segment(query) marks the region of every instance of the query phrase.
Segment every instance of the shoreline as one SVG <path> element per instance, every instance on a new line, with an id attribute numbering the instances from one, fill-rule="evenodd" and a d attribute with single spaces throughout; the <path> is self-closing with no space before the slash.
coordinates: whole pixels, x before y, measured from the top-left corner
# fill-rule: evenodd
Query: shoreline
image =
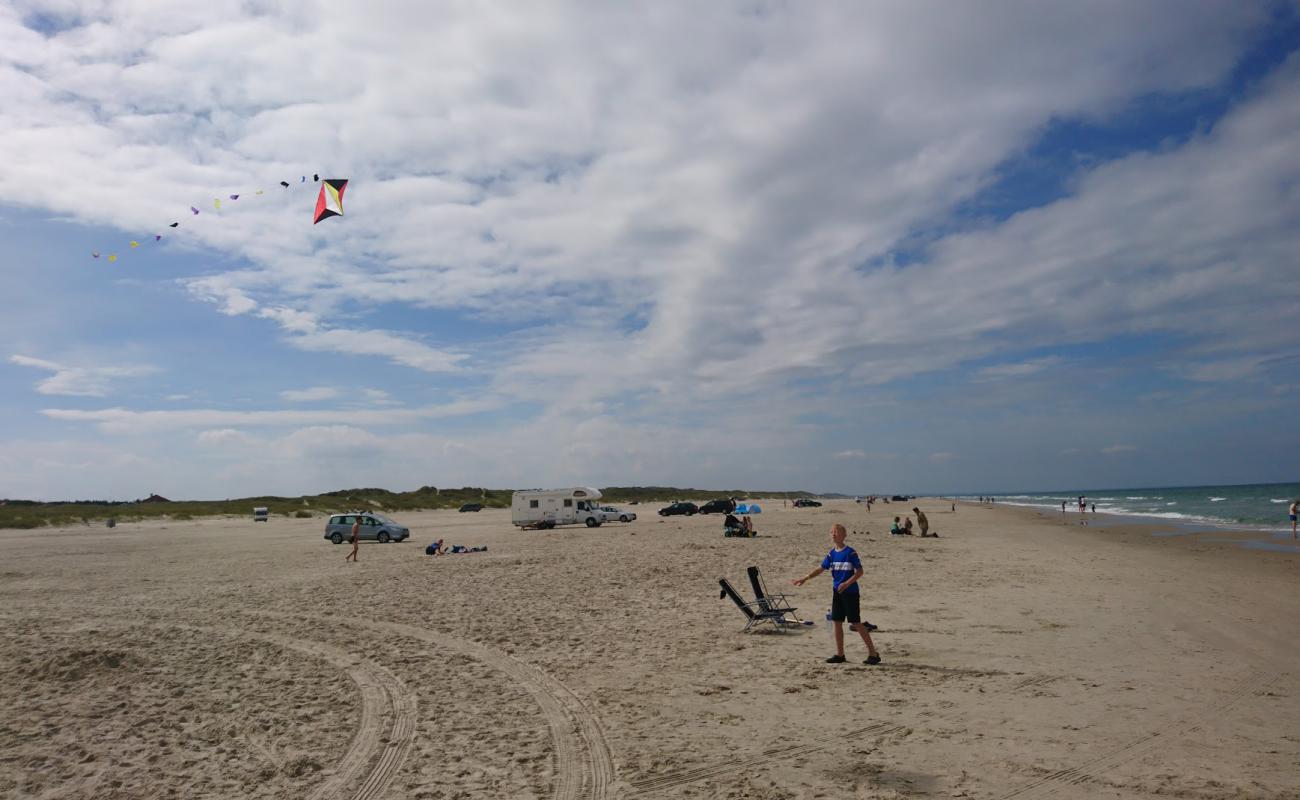
<path id="1" fill-rule="evenodd" d="M 1118 514 L 1098 511 L 1087 513 L 1088 525 L 1078 524 L 1078 511 L 1070 510 L 1064 515 L 1049 508 L 1009 503 L 994 503 L 992 507 L 1031 516 L 1039 521 L 1067 528 L 1144 532 L 1153 537 L 1162 538 L 1189 537 L 1203 544 L 1218 544 L 1230 547 L 1268 552 L 1300 553 L 1300 542 L 1292 541 L 1290 529 L 1274 529 L 1245 525 L 1233 525 L 1181 519 L 1160 519 L 1138 514 Z M 966 505 L 976 509 L 990 506 L 977 502 L 966 501 Z M 1210 537 L 1224 537 L 1219 540 Z"/>

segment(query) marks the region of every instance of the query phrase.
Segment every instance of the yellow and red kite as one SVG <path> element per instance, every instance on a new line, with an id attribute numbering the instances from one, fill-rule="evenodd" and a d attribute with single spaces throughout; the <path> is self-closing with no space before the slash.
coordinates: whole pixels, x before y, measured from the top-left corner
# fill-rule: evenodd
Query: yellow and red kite
<path id="1" fill-rule="evenodd" d="M 343 215 L 342 199 L 348 183 L 348 179 L 323 179 L 315 210 L 314 224 L 330 217 Z"/>

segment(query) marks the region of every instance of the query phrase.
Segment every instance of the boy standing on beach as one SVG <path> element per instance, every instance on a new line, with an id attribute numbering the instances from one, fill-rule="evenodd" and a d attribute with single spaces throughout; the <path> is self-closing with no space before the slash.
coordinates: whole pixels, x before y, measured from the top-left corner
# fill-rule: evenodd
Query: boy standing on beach
<path id="1" fill-rule="evenodd" d="M 799 586 L 827 570 L 831 571 L 833 582 L 831 617 L 834 625 L 834 636 L 837 653 L 826 659 L 827 663 L 845 663 L 843 624 L 847 619 L 852 629 L 857 630 L 866 645 L 869 655 L 864 663 L 872 665 L 882 662 L 865 624 L 861 624 L 860 595 L 857 583 L 864 573 L 860 560 L 854 549 L 845 544 L 847 531 L 844 525 L 837 523 L 831 527 L 832 548 L 819 567 L 803 578 L 792 580 L 793 585 Z"/>

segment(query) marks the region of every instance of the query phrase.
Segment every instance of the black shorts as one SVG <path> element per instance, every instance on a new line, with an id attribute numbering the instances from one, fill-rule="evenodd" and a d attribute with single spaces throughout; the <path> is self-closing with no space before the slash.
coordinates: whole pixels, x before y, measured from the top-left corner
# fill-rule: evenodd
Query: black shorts
<path id="1" fill-rule="evenodd" d="M 861 622 L 860 609 L 860 592 L 853 591 L 844 593 L 834 592 L 832 597 L 831 620 L 841 622 L 845 621 L 856 624 Z"/>

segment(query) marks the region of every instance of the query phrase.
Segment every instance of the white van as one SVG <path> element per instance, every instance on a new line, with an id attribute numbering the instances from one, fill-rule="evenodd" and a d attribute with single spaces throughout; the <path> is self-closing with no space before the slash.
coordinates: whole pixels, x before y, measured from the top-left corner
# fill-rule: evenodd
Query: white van
<path id="1" fill-rule="evenodd" d="M 539 489 L 515 491 L 512 497 L 512 523 L 518 527 L 547 529 L 562 525 L 584 524 L 589 527 L 598 527 L 604 520 L 604 514 L 597 508 L 601 493 L 592 487 L 571 487 L 559 489 Z"/>
<path id="2" fill-rule="evenodd" d="M 255 507 L 253 510 L 253 518 L 255 522 L 266 522 L 269 518 L 269 511 L 267 507 Z"/>

